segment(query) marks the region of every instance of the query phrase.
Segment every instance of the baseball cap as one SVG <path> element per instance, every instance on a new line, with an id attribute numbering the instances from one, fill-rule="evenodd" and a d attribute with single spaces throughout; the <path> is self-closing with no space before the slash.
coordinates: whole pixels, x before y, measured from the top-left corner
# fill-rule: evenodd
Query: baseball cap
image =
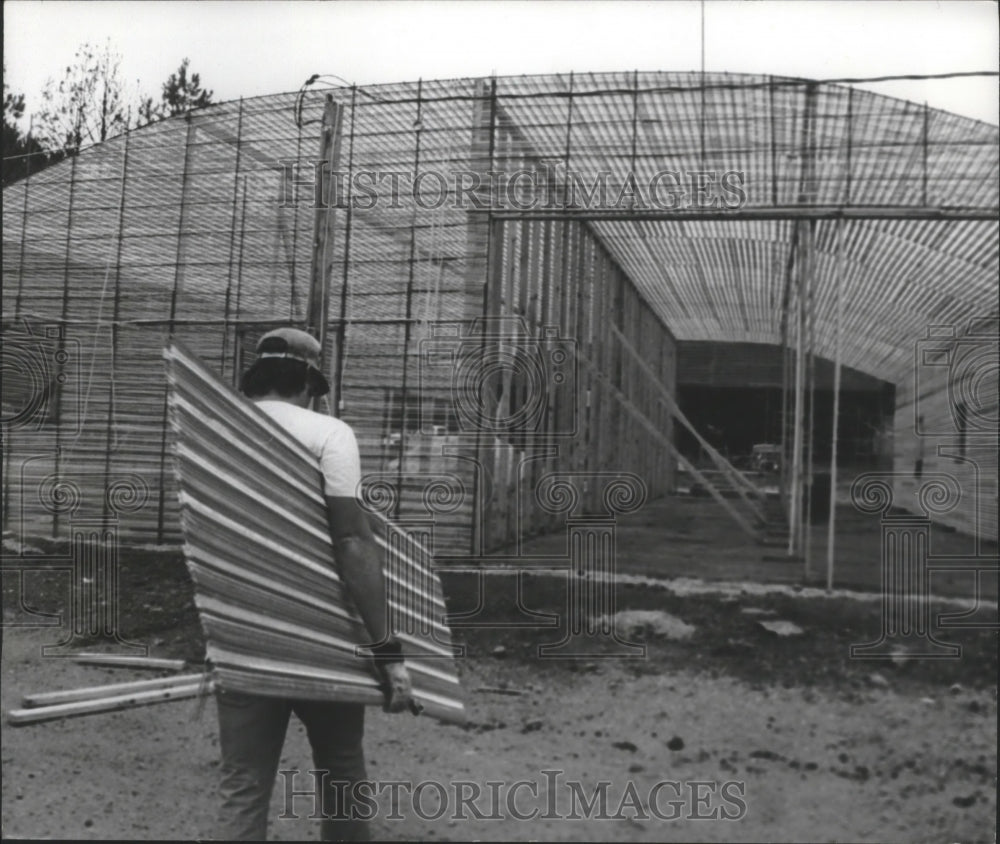
<path id="1" fill-rule="evenodd" d="M 258 360 L 270 358 L 281 358 L 298 360 L 308 364 L 308 384 L 313 395 L 320 396 L 327 394 L 330 389 L 329 382 L 320 369 L 320 357 L 321 347 L 318 340 L 303 330 L 289 327 L 283 327 L 271 331 L 262 336 L 257 345 Z"/>

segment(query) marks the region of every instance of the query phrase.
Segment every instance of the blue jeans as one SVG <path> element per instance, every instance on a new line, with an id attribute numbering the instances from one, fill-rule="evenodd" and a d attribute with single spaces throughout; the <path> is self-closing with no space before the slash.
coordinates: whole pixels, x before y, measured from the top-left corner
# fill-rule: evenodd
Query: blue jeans
<path id="1" fill-rule="evenodd" d="M 362 744 L 364 725 L 364 709 L 362 705 L 269 698 L 229 692 L 216 694 L 220 732 L 222 801 L 217 838 L 233 840 L 266 840 L 270 800 L 291 713 L 295 713 L 305 726 L 312 749 L 314 770 L 329 772 L 325 777 L 301 772 L 295 779 L 296 789 L 301 789 L 304 774 L 317 785 L 315 809 L 324 813 L 320 831 L 322 840 L 366 841 L 370 836 L 367 821 L 350 818 L 350 788 L 343 785 L 367 779 Z M 310 805 L 308 815 L 319 814 Z M 296 801 L 300 806 L 305 798 L 299 796 Z"/>

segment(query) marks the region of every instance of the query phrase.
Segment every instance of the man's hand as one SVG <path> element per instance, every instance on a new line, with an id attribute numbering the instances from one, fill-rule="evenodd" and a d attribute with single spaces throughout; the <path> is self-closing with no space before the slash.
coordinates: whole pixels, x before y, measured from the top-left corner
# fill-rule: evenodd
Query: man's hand
<path id="1" fill-rule="evenodd" d="M 409 708 L 416 715 L 423 708 L 412 698 L 412 683 L 408 670 L 403 662 L 390 662 L 378 666 L 382 681 L 381 685 L 385 698 L 382 710 L 392 713 L 397 713 Z"/>

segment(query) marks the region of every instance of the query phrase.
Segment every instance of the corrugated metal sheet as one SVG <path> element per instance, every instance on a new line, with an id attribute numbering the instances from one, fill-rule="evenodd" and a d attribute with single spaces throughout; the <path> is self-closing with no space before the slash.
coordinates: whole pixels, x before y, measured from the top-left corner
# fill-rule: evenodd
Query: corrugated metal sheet
<path id="1" fill-rule="evenodd" d="M 219 688 L 270 695 L 379 704 L 383 701 L 370 659 L 355 654 L 367 639 L 363 624 L 347 598 L 334 566 L 316 460 L 282 428 L 220 381 L 186 349 L 174 343 L 165 352 L 168 370 L 170 423 L 175 435 L 175 458 L 186 560 L 195 584 L 195 599 L 207 640 L 207 655 Z M 464 721 L 464 710 L 441 586 L 429 550 L 374 513 L 378 544 L 386 553 L 385 572 L 389 589 L 390 615 L 403 642 L 414 683 L 415 695 L 429 714 L 444 721 Z"/>

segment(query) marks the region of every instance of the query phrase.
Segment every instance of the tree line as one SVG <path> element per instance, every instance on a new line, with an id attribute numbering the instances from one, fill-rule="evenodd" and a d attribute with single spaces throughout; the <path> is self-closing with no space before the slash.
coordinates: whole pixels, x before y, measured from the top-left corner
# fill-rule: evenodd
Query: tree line
<path id="1" fill-rule="evenodd" d="M 153 122 L 211 104 L 213 92 L 203 87 L 198 73 L 191 72 L 189 60 L 184 58 L 176 71 L 162 83 L 159 97 L 139 95 L 138 101 L 129 98 L 121 73 L 121 56 L 108 41 L 101 45 L 83 44 L 78 48 L 73 63 L 67 66 L 58 81 L 50 78 L 41 94 L 41 107 L 31 114 L 30 129 L 25 133 L 20 126 L 26 110 L 25 95 L 9 90 L 4 67 L 2 146 L 2 184 L 6 186 L 61 159 L 78 154 L 83 148 Z"/>

